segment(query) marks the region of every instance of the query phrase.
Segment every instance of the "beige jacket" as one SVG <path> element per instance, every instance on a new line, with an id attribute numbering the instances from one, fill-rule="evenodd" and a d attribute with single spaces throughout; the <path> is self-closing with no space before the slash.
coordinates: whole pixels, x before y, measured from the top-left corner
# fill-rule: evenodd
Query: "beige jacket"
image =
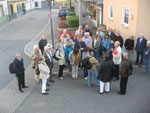
<path id="1" fill-rule="evenodd" d="M 65 55 L 63 50 L 59 49 L 56 53 L 56 57 L 59 58 L 58 63 L 58 65 L 64 65 L 65 63 Z"/>
<path id="2" fill-rule="evenodd" d="M 49 75 L 50 71 L 46 63 L 42 61 L 40 61 L 38 65 L 39 66 L 40 76 L 41 79 L 48 79 L 50 75 L 50 73 Z"/>
<path id="3" fill-rule="evenodd" d="M 95 70 L 96 68 L 96 64 L 98 64 L 98 62 L 95 58 L 95 57 L 88 56 L 89 58 L 90 63 L 92 64 L 92 68 L 89 70 Z"/>

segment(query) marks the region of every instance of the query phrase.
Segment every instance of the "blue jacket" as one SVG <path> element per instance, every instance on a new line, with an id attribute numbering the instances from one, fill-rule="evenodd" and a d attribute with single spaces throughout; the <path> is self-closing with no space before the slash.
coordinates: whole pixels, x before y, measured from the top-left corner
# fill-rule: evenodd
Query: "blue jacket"
<path id="1" fill-rule="evenodd" d="M 107 39 L 103 38 L 101 44 L 101 46 L 107 49 L 108 51 L 110 48 L 111 40 L 109 39 Z"/>
<path id="2" fill-rule="evenodd" d="M 144 51 L 144 58 L 147 59 L 149 59 L 150 55 L 150 47 L 146 47 Z M 149 54 L 145 54 L 147 51 L 148 53 Z"/>
<path id="3" fill-rule="evenodd" d="M 70 53 L 73 49 L 72 50 L 72 46 L 65 46 L 65 55 L 68 59 L 68 57 Z"/>

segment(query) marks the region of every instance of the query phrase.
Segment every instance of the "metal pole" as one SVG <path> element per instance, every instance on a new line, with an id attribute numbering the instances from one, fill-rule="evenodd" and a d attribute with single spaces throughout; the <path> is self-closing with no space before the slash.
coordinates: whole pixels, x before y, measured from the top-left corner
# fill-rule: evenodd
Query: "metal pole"
<path id="1" fill-rule="evenodd" d="M 51 28 L 51 32 L 52 44 L 54 50 L 54 43 L 53 30 L 52 17 L 52 13 L 51 15 L 50 22 Z M 50 0 L 49 4 L 50 12 L 51 14 L 51 0 Z"/>
<path id="2" fill-rule="evenodd" d="M 71 2 L 73 1 L 70 0 L 70 10 L 71 8 Z"/>

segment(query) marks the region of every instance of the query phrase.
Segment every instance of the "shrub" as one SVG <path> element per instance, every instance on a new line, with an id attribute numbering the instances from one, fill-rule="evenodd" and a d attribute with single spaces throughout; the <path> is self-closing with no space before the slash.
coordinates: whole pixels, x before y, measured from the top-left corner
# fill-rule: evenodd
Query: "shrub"
<path id="1" fill-rule="evenodd" d="M 66 19 L 67 25 L 70 27 L 78 27 L 79 25 L 79 17 L 77 16 L 67 16 Z"/>
<path id="2" fill-rule="evenodd" d="M 65 22 L 61 22 L 59 25 L 59 28 L 67 28 L 68 27 Z"/>
<path id="3" fill-rule="evenodd" d="M 75 16 L 77 14 L 73 11 L 69 11 L 68 13 L 67 11 L 67 16 Z"/>

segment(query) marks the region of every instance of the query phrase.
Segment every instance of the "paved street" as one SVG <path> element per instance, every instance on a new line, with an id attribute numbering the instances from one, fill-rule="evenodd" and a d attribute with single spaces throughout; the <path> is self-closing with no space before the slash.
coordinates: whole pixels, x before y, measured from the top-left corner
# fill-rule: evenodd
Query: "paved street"
<path id="1" fill-rule="evenodd" d="M 6 86 L 13 78 L 14 80 L 14 75 L 10 75 L 8 69 L 9 64 L 13 59 L 15 57 L 15 53 L 17 52 L 21 52 L 25 61 L 25 66 L 27 67 L 29 64 L 29 59 L 24 54 L 24 47 L 27 43 L 30 40 L 36 36 L 47 23 L 48 22 L 48 18 L 47 14 L 48 10 L 41 10 L 37 11 L 34 11 L 26 15 L 22 18 L 17 20 L 14 24 L 12 24 L 5 28 L 1 30 L 0 31 L 0 55 L 1 53 L 0 60 L 0 70 L 1 74 L 0 79 L 0 90 Z"/>
<path id="2" fill-rule="evenodd" d="M 64 74 L 66 79 L 62 80 L 59 80 L 56 75 L 52 78 L 55 80 L 55 83 L 51 83 L 49 89 L 50 89 L 49 94 L 50 95 L 44 96 L 41 93 L 41 84 L 37 85 L 35 83 L 33 75 L 33 71 L 29 65 L 30 61 L 28 57 L 23 54 L 23 58 L 25 59 L 26 71 L 26 82 L 29 87 L 30 88 L 23 90 L 26 91 L 22 94 L 18 92 L 16 80 L 15 81 L 14 76 L 9 74 L 8 70 L 8 66 L 17 51 L 24 53 L 24 48 L 27 43 L 37 35 L 48 22 L 47 14 L 48 10 L 40 10 L 34 11 L 29 14 L 24 18 L 21 19 L 15 23 L 11 25 L 0 31 L 0 50 L 1 54 L 0 59 L 0 69 L 1 73 L 0 80 L 0 101 L 1 99 L 0 108 L 0 113 L 13 113 L 11 112 L 18 113 L 150 113 L 150 107 L 149 109 L 150 101 L 150 76 L 145 76 L 141 74 L 144 70 L 144 68 L 134 68 L 134 74 L 129 79 L 129 81 L 126 95 L 122 96 L 118 95 L 117 92 L 119 89 L 119 82 L 111 82 L 111 93 L 107 94 L 100 95 L 98 92 L 99 88 L 94 85 L 90 89 L 87 85 L 87 80 L 84 80 L 82 71 L 79 72 L 79 80 L 71 80 L 71 74 L 66 69 Z M 57 37 L 56 29 L 58 24 L 58 20 L 57 13 L 53 13 L 53 17 L 54 31 L 54 37 Z M 39 35 L 38 38 L 28 46 L 27 50 L 32 49 L 32 44 L 34 43 L 36 44 L 39 39 Z M 56 63 L 54 67 L 54 72 L 57 73 L 58 71 L 58 66 Z M 43 32 L 43 33 L 47 33 L 47 30 Z"/>

